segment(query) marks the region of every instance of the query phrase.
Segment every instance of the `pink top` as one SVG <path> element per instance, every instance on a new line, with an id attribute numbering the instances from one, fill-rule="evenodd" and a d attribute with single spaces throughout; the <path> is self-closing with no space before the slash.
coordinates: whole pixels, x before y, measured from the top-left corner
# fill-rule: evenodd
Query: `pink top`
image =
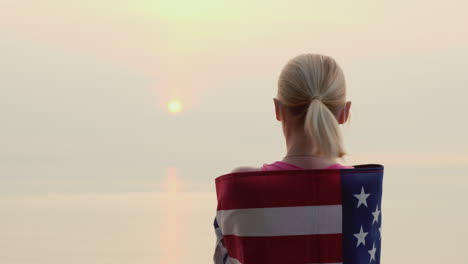
<path id="1" fill-rule="evenodd" d="M 304 168 L 299 167 L 290 163 L 288 163 L 280 161 L 276 161 L 276 162 L 269 164 L 263 164 L 261 171 L 280 170 L 303 170 Z M 343 165 L 336 163 L 322 169 L 352 169 L 355 167 L 351 166 L 347 166 Z"/>

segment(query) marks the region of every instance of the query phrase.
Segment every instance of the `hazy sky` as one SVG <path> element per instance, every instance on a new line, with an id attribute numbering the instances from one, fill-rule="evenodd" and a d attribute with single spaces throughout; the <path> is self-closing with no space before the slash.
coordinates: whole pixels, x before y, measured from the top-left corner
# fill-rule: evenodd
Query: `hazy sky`
<path id="1" fill-rule="evenodd" d="M 45 1 L 2 1 L 0 5 L 0 119 L 1 191 L 11 193 L 53 191 L 147 191 L 160 189 L 168 168 L 175 167 L 179 178 L 185 183 L 185 190 L 213 190 L 213 178 L 241 165 L 257 166 L 280 159 L 285 155 L 285 146 L 280 124 L 274 117 L 273 98 L 276 92 L 276 80 L 287 59 L 304 52 L 318 52 L 334 57 L 344 70 L 347 82 L 348 100 L 352 101 L 350 126 L 343 126 L 348 163 L 380 163 L 393 167 L 406 166 L 440 168 L 455 166 L 466 169 L 467 156 L 465 135 L 468 131 L 465 120 L 466 84 L 468 80 L 468 39 L 465 12 L 467 5 L 464 1 L 432 2 L 393 1 L 384 3 L 360 2 L 300 1 L 294 4 L 275 4 L 271 2 L 167 1 L 161 4 L 150 1 Z M 180 99 L 183 108 L 181 113 L 171 115 L 166 108 L 171 99 Z"/>
<path id="2" fill-rule="evenodd" d="M 346 75 L 348 100 L 352 100 L 350 125 L 343 126 L 344 144 L 349 155 L 345 164 L 379 163 L 385 166 L 383 211 L 393 235 L 386 246 L 386 264 L 400 261 L 403 254 L 407 263 L 416 262 L 426 248 L 443 242 L 446 251 L 426 258 L 433 263 L 462 260 L 452 253 L 463 248 L 468 229 L 463 227 L 468 218 L 464 194 L 468 192 L 467 110 L 468 56 L 467 1 L 285 1 L 281 4 L 271 1 L 120 1 L 100 0 L 58 1 L 52 0 L 28 1 L 0 0 L 0 206 L 8 223 L 17 223 L 5 215 L 21 215 L 20 202 L 3 199 L 39 194 L 62 193 L 157 192 L 179 187 L 183 191 L 215 192 L 214 178 L 240 165 L 256 166 L 282 159 L 286 151 L 280 123 L 275 119 L 273 102 L 278 75 L 287 60 L 301 53 L 320 53 L 334 57 Z M 399 251 L 401 230 L 419 239 L 420 247 L 413 252 L 408 244 L 404 254 Z M 176 114 L 168 112 L 167 105 L 171 100 L 181 100 L 182 111 Z M 444 223 L 444 228 L 431 236 L 430 231 L 437 223 Z M 10 235 L 22 243 L 27 240 L 12 231 Z M 209 229 L 214 212 L 206 217 Z M 90 196 L 84 200 L 86 204 L 98 196 Z"/>

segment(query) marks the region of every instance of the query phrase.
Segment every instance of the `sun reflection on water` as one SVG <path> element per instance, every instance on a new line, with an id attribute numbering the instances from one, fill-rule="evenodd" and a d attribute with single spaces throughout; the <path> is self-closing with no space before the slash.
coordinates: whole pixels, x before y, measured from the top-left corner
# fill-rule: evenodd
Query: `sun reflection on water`
<path id="1" fill-rule="evenodd" d="M 178 171 L 176 167 L 169 167 L 167 170 L 167 174 L 165 180 L 163 198 L 161 202 L 161 222 L 159 239 L 160 251 L 158 263 L 182 263 L 182 257 L 185 250 L 185 242 L 184 237 L 186 220 L 184 222 L 184 203 L 182 193 L 182 183 L 178 176 Z"/>

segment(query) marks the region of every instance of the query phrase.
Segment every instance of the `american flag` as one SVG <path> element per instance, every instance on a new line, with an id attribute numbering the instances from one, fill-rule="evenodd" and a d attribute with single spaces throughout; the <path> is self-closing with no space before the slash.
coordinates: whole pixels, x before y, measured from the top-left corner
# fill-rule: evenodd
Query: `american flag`
<path id="1" fill-rule="evenodd" d="M 214 226 L 217 239 L 213 259 L 215 264 L 260 264 L 264 263 L 273 264 L 279 263 L 302 264 L 322 263 L 335 264 L 380 264 L 382 215 L 381 208 L 383 176 L 384 167 L 379 164 L 353 165 L 355 169 L 316 169 L 236 172 L 219 176 L 215 180 L 218 203 Z"/>

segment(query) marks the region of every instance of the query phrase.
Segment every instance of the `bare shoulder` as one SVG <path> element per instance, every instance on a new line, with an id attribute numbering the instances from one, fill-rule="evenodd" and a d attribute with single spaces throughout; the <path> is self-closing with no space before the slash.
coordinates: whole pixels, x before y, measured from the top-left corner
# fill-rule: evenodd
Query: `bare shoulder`
<path id="1" fill-rule="evenodd" d="M 261 169 L 262 168 L 247 166 L 239 166 L 241 167 L 237 167 L 232 170 L 231 173 L 239 172 L 254 171 L 260 171 Z"/>

